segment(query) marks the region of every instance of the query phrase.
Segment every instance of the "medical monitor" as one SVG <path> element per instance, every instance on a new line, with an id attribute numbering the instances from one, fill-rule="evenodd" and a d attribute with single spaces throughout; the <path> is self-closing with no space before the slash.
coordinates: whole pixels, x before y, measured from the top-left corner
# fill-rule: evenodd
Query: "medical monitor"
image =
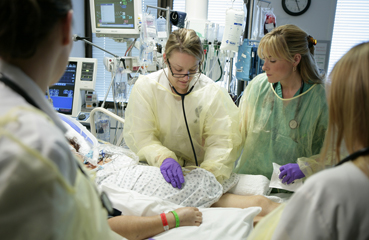
<path id="1" fill-rule="evenodd" d="M 139 36 L 140 15 L 141 11 L 141 0 L 125 0 L 121 1 L 117 0 L 90 0 L 90 5 L 92 32 L 95 33 L 97 37 L 124 38 L 138 38 Z"/>
<path id="2" fill-rule="evenodd" d="M 84 91 L 95 91 L 97 68 L 97 59 L 91 58 L 78 58 L 70 57 L 65 71 L 59 82 L 49 87 L 49 93 L 52 100 L 54 109 L 59 112 L 73 117 L 77 117 L 80 111 L 83 103 L 83 99 Z M 48 98 L 47 93 L 45 98 Z"/>

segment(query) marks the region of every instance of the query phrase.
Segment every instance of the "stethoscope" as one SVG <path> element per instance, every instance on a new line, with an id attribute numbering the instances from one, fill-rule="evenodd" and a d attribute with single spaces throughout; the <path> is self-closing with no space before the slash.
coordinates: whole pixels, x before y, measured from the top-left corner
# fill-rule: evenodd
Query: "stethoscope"
<path id="1" fill-rule="evenodd" d="M 368 155 L 369 153 L 369 147 L 368 147 L 357 151 L 350 155 L 345 158 L 337 164 L 334 166 L 338 166 L 346 162 L 355 160 L 357 158 L 361 156 Z"/>
<path id="2" fill-rule="evenodd" d="M 195 83 L 190 89 L 187 93 L 183 94 L 179 93 L 170 82 L 168 76 L 166 76 L 171 87 L 174 91 L 175 93 L 181 97 L 182 102 L 182 106 L 184 118 L 187 130 L 191 145 L 193 153 L 195 160 L 196 166 L 199 166 L 198 163 L 196 154 L 193 143 L 190 131 L 188 125 L 186 116 L 185 112 L 184 101 L 185 96 L 189 94 L 193 89 L 197 81 Z"/>
<path id="3" fill-rule="evenodd" d="M 42 111 L 43 111 L 29 95 L 22 89 L 16 84 L 7 78 L 5 77 L 0 73 L 0 82 L 2 82 L 7 86 L 24 98 L 27 102 Z M 114 208 L 113 210 L 112 204 L 107 195 L 104 191 L 99 194 L 99 193 L 94 185 L 94 188 L 98 196 L 100 196 L 100 199 L 103 207 L 107 210 L 108 214 L 112 215 L 114 212 Z M 77 166 L 87 179 L 89 179 L 89 177 L 87 174 L 77 162 L 76 161 Z"/>

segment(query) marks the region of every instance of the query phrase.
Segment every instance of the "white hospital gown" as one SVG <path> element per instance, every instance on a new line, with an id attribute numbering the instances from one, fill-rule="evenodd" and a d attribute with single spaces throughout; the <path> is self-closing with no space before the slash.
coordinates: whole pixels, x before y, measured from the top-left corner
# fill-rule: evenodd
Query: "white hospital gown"
<path id="1" fill-rule="evenodd" d="M 218 182 L 213 174 L 201 168 L 197 168 L 184 175 L 185 182 L 182 186 L 182 189 L 173 188 L 171 184 L 165 181 L 160 171 L 160 168 L 146 165 L 140 165 L 136 164 L 136 161 L 127 156 L 122 155 L 118 158 L 116 158 L 111 162 L 105 164 L 102 170 L 97 171 L 96 176 L 96 183 L 99 185 L 103 183 L 113 184 L 127 190 L 132 190 L 147 196 L 154 196 L 183 206 L 204 207 L 209 207 L 214 203 L 227 191 L 237 183 L 239 178 L 237 174 L 232 174 L 230 179 L 226 180 L 222 185 Z"/>

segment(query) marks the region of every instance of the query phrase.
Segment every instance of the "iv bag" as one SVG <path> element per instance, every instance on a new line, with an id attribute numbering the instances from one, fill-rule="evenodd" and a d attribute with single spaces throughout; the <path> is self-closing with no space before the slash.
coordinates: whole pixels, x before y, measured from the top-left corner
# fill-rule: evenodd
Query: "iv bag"
<path id="1" fill-rule="evenodd" d="M 245 16 L 245 12 L 241 9 L 242 10 L 238 10 L 231 8 L 230 8 L 226 10 L 226 19 L 225 28 L 220 48 L 222 50 L 230 50 L 236 52 L 238 51 L 239 41 L 242 33 L 243 27 L 242 25 L 244 21 Z"/>
<path id="2" fill-rule="evenodd" d="M 96 136 L 99 140 L 102 140 L 106 142 L 110 142 L 110 120 L 108 116 L 103 113 L 99 112 L 96 112 L 95 115 Z"/>
<path id="3" fill-rule="evenodd" d="M 166 26 L 167 24 L 165 19 L 161 16 L 156 20 L 157 29 L 158 37 L 159 38 L 165 38 L 167 37 Z"/>
<path id="4" fill-rule="evenodd" d="M 124 70 L 121 72 L 116 73 L 115 78 L 115 82 L 114 80 L 115 86 L 114 84 L 114 89 L 113 93 L 115 94 L 115 98 L 117 102 L 127 102 L 127 81 L 129 72 L 125 70 Z"/>
<path id="5" fill-rule="evenodd" d="M 143 17 L 141 35 L 141 42 L 145 45 L 147 46 L 154 45 L 157 43 L 157 38 L 156 23 L 155 18 L 154 16 L 144 12 Z"/>
<path id="6" fill-rule="evenodd" d="M 143 17 L 141 36 L 140 39 L 141 39 L 140 54 L 140 61 L 141 65 L 148 64 L 146 63 L 151 64 L 153 61 L 153 53 L 156 47 L 157 41 L 157 37 L 156 24 L 154 16 L 144 12 Z"/>
<path id="7" fill-rule="evenodd" d="M 158 44 L 162 45 L 160 46 L 165 46 L 167 39 L 167 21 L 161 16 L 156 20 L 157 30 Z"/>

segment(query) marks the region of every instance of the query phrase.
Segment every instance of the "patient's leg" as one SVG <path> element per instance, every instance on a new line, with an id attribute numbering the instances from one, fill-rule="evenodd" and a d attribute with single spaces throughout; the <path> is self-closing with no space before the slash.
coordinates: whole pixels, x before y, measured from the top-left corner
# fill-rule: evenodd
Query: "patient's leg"
<path id="1" fill-rule="evenodd" d="M 257 206 L 262 208 L 262 211 L 257 215 L 260 216 L 264 216 L 279 206 L 280 204 L 273 201 L 263 196 L 259 195 L 249 196 L 245 196 L 228 193 L 226 193 L 215 203 L 211 206 L 214 207 L 231 207 L 242 208 L 255 207 Z"/>

